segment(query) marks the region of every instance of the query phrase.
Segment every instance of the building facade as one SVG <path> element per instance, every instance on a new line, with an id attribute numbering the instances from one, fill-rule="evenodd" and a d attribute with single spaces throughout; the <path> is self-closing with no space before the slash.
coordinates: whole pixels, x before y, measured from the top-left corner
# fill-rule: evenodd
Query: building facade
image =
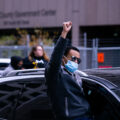
<path id="1" fill-rule="evenodd" d="M 108 39 L 109 37 L 112 38 L 120 38 L 120 0 L 0 0 L 0 30 L 6 30 L 20 28 L 37 28 L 35 27 L 41 28 L 39 27 L 46 28 L 61 28 L 62 26 L 63 21 L 66 21 L 71 20 L 73 23 L 72 34 L 71 32 L 73 46 L 74 45 L 79 46 L 81 46 L 81 40 L 85 31 L 88 35 L 88 39 L 89 37 L 90 39 L 99 37 Z"/>

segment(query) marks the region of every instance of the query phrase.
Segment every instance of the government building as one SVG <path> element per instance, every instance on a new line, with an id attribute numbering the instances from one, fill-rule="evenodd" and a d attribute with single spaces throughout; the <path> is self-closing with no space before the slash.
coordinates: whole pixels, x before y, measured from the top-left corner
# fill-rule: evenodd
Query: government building
<path id="1" fill-rule="evenodd" d="M 62 25 L 63 21 L 68 21 L 68 20 L 72 21 L 73 25 L 72 30 L 69 34 L 68 37 L 71 41 L 73 45 L 79 46 L 83 46 L 83 42 L 84 34 L 85 32 L 87 36 L 87 43 L 88 47 L 91 46 L 92 39 L 97 38 L 99 39 L 99 43 L 100 47 L 102 46 L 109 47 L 116 46 L 120 46 L 120 0 L 0 0 L 0 37 L 6 35 L 11 35 L 18 34 L 15 32 L 19 29 L 24 30 L 28 31 L 27 32 L 30 36 L 33 35 L 38 29 L 38 31 L 40 35 L 40 31 L 47 31 L 45 35 L 44 32 L 41 33 L 42 35 L 47 36 L 46 38 L 50 40 L 60 34 L 60 33 L 62 29 Z M 106 43 L 109 41 L 109 44 Z"/>

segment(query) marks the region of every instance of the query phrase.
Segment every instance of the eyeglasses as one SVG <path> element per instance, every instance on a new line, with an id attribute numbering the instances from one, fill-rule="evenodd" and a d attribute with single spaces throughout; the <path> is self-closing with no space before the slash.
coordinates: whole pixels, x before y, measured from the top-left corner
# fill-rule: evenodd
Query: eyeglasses
<path id="1" fill-rule="evenodd" d="M 71 60 L 75 62 L 77 59 L 77 63 L 80 64 L 81 63 L 81 59 L 74 56 L 71 56 Z"/>

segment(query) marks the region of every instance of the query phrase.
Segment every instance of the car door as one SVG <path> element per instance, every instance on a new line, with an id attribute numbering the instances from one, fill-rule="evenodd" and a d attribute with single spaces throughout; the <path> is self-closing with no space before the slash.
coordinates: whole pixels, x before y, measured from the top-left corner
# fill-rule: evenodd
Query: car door
<path id="1" fill-rule="evenodd" d="M 1 78 L 0 89 L 0 117 L 1 119 L 12 120 L 53 120 L 53 116 L 51 111 L 51 107 L 48 100 L 44 76 L 38 75 L 28 75 L 26 76 L 15 76 L 11 77 Z"/>
<path id="2" fill-rule="evenodd" d="M 92 115 L 94 116 L 95 120 L 120 120 L 120 115 L 119 113 L 120 109 L 120 101 L 118 96 L 113 92 L 116 87 L 111 83 L 103 79 L 102 79 L 95 77 L 82 77 L 83 85 L 83 87 L 85 95 L 89 102 L 90 103 Z"/>

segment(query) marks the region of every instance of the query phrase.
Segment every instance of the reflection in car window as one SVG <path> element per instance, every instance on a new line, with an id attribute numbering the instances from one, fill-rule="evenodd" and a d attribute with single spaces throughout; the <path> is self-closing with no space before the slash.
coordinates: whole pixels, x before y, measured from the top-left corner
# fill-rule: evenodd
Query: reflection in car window
<path id="1" fill-rule="evenodd" d="M 103 87 L 98 84 L 97 84 L 93 81 L 89 82 L 91 81 L 88 82 L 88 79 L 82 79 L 83 81 L 83 89 L 86 96 L 89 102 L 90 102 L 92 113 L 95 118 L 95 120 L 119 120 L 119 116 L 117 116 L 116 112 L 115 114 L 116 108 L 113 101 L 112 102 L 112 98 L 115 96 L 113 96 Z"/>

